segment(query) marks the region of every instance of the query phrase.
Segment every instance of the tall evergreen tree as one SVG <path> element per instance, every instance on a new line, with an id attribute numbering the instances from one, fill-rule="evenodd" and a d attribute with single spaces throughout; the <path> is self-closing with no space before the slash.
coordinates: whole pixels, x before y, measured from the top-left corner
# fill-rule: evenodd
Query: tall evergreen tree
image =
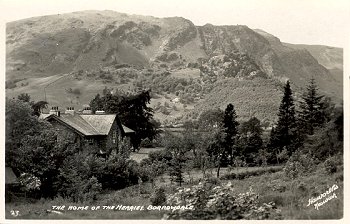
<path id="1" fill-rule="evenodd" d="M 278 117 L 278 121 L 277 125 L 274 130 L 274 137 L 273 135 L 274 142 L 270 142 L 280 151 L 287 148 L 289 154 L 290 154 L 297 149 L 298 145 L 296 141 L 297 134 L 296 133 L 296 127 L 295 108 L 294 101 L 292 95 L 292 91 L 288 80 L 284 88 L 284 94 L 279 108 Z"/>
<path id="2" fill-rule="evenodd" d="M 314 129 L 321 126 L 327 122 L 326 113 L 326 105 L 324 101 L 324 95 L 320 95 L 317 88 L 314 78 L 312 78 L 309 83 L 306 91 L 302 97 L 302 101 L 300 103 L 300 111 L 299 116 L 301 128 L 305 133 L 310 135 L 314 134 Z"/>
<path id="3" fill-rule="evenodd" d="M 225 139 L 225 150 L 223 156 L 223 160 L 229 158 L 229 161 L 232 166 L 233 163 L 233 158 L 235 154 L 234 150 L 235 138 L 238 132 L 238 127 L 239 123 L 236 121 L 237 117 L 236 112 L 233 105 L 232 104 L 228 104 L 225 110 L 224 119 L 223 121 L 224 125 L 224 129 L 226 134 Z"/>

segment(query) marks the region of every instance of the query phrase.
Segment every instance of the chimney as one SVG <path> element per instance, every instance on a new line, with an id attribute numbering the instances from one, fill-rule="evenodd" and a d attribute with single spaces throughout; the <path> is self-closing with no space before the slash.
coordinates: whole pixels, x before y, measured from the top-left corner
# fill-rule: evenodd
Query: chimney
<path id="1" fill-rule="evenodd" d="M 82 113 L 85 114 L 92 114 L 91 108 L 88 106 L 84 107 L 84 108 Z"/>
<path id="2" fill-rule="evenodd" d="M 54 106 L 50 108 L 52 109 L 49 111 L 49 114 L 55 114 L 56 116 L 60 116 L 60 111 L 58 110 L 58 106 Z"/>
<path id="3" fill-rule="evenodd" d="M 104 114 L 105 114 L 105 111 L 103 110 L 96 110 L 95 114 L 99 115 Z"/>
<path id="4" fill-rule="evenodd" d="M 66 112 L 65 110 L 65 114 L 67 114 L 74 115 L 75 114 L 74 107 L 67 107 Z"/>

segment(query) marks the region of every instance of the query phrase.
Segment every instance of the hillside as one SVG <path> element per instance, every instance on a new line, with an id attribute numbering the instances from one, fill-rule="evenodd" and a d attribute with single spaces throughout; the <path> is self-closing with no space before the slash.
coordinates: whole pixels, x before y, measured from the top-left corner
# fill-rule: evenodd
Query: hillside
<path id="1" fill-rule="evenodd" d="M 310 52 L 310 53 L 319 63 L 320 64 L 329 70 L 333 76 L 334 77 L 335 77 L 337 81 L 342 83 L 343 77 L 343 49 L 341 48 L 327 46 L 317 45 L 311 45 L 293 44 L 289 44 L 285 43 L 283 44 L 294 49 L 305 49 Z"/>
<path id="2" fill-rule="evenodd" d="M 309 79 L 314 77 L 322 92 L 338 102 L 342 101 L 342 58 L 341 49 L 320 46 L 294 45 L 283 43 L 276 37 L 261 30 L 253 30 L 246 26 L 239 25 L 217 26 L 209 24 L 197 26 L 190 21 L 181 17 L 163 18 L 123 14 L 111 11 L 83 11 L 71 13 L 31 18 L 8 23 L 6 29 L 6 93 L 8 97 L 15 97 L 21 93 L 29 93 L 35 101 L 45 99 L 52 105 L 57 105 L 62 108 L 73 106 L 79 108 L 84 104 L 88 104 L 92 97 L 106 88 L 114 91 L 135 92 L 141 89 L 151 89 L 153 97 L 151 104 L 156 113 L 156 118 L 164 122 L 180 122 L 185 119 L 196 118 L 201 111 L 216 107 L 225 107 L 227 103 L 234 102 L 238 115 L 245 119 L 255 115 L 262 120 L 274 122 L 280 100 L 282 83 L 289 78 L 295 91 L 300 93 Z"/>

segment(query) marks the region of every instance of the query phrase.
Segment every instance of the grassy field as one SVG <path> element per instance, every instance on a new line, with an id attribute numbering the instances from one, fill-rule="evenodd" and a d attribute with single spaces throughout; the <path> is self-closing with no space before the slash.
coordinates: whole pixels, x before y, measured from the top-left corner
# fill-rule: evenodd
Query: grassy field
<path id="1" fill-rule="evenodd" d="M 284 219 L 340 219 L 343 215 L 343 190 L 342 169 L 331 175 L 324 174 L 324 170 L 320 169 L 309 175 L 292 180 L 284 176 L 283 170 L 273 173 L 266 173 L 259 176 L 251 176 L 244 179 L 222 180 L 216 180 L 222 182 L 231 181 L 239 194 L 248 191 L 251 187 L 255 193 L 259 194 L 260 203 L 265 203 L 273 201 L 280 210 Z M 36 200 L 22 199 L 15 202 L 7 203 L 5 207 L 6 217 L 8 219 L 18 218 L 19 219 L 161 219 L 165 213 L 164 211 L 147 210 L 147 208 L 151 203 L 150 198 L 155 186 L 164 186 L 167 195 L 174 193 L 179 185 L 172 183 L 166 174 L 156 179 L 154 186 L 150 183 L 144 183 L 116 191 L 103 192 L 95 202 L 82 204 L 80 203 L 72 203 L 62 198 L 58 198 L 51 200 L 46 199 Z M 316 197 L 325 192 L 336 183 L 339 188 L 333 192 L 336 193 L 337 197 L 320 206 L 318 211 L 312 205 L 308 207 L 308 200 L 312 197 Z M 185 174 L 185 182 L 183 186 L 188 187 L 203 180 L 201 171 L 193 170 L 189 174 Z M 113 206 L 111 205 L 140 206 L 144 206 L 144 211 L 126 211 L 102 209 L 102 206 Z M 230 173 L 238 173 L 253 172 L 260 169 L 268 169 L 270 168 L 252 167 L 250 168 L 242 168 L 231 170 Z M 59 215 L 46 210 L 52 210 L 53 205 L 58 206 L 66 205 L 66 208 Z M 67 210 L 68 206 L 89 206 L 88 210 Z M 19 216 L 15 217 L 11 215 L 11 211 L 18 211 Z M 221 177 L 230 172 L 226 169 L 223 169 Z M 99 210 L 92 210 L 92 206 L 100 206 Z M 190 181 L 190 175 L 193 179 Z"/>

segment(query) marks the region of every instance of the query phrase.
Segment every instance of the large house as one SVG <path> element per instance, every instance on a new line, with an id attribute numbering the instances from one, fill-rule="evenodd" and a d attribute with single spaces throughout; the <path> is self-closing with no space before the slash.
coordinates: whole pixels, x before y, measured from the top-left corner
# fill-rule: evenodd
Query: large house
<path id="1" fill-rule="evenodd" d="M 98 149 L 100 154 L 104 154 L 114 149 L 118 150 L 122 141 L 130 143 L 131 136 L 135 134 L 135 132 L 129 128 L 123 125 L 116 114 L 107 114 L 103 111 L 96 111 L 94 115 L 90 109 L 91 108 L 85 107 L 81 113 L 76 112 L 73 107 L 68 107 L 66 111 L 62 114 L 57 107 L 52 107 L 49 113 L 40 115 L 39 119 L 43 119 L 51 123 L 58 132 L 58 141 L 65 139 L 70 141 L 75 144 L 75 147 L 80 150 L 92 148 Z"/>

